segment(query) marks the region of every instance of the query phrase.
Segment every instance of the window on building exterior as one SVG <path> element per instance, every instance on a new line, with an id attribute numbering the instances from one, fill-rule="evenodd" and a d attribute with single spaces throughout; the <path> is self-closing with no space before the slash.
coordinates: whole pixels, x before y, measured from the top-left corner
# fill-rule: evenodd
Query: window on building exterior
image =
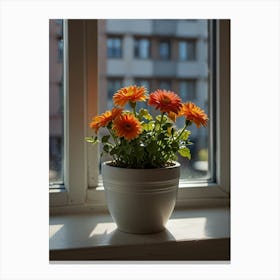
<path id="1" fill-rule="evenodd" d="M 171 58 L 171 44 L 169 40 L 163 40 L 165 41 L 160 41 L 159 44 L 159 58 L 163 60 L 166 60 Z"/>
<path id="2" fill-rule="evenodd" d="M 64 103 L 63 60 L 63 20 L 49 20 L 49 53 L 50 51 L 49 62 L 50 67 L 49 70 L 49 140 L 49 181 L 51 186 L 57 187 L 63 184 L 64 179 L 63 160 L 64 155 L 63 151 L 64 147 Z"/>
<path id="3" fill-rule="evenodd" d="M 169 80 L 159 80 L 158 82 L 158 86 L 160 89 L 171 90 L 172 90 L 172 88 L 171 81 Z"/>
<path id="4" fill-rule="evenodd" d="M 122 56 L 122 39 L 120 38 L 113 37 L 111 38 L 107 38 L 107 56 L 110 58 L 121 58 Z"/>
<path id="5" fill-rule="evenodd" d="M 178 45 L 179 59 L 180 60 L 195 60 L 195 42 L 194 40 L 192 41 L 179 41 Z"/>
<path id="6" fill-rule="evenodd" d="M 134 44 L 134 55 L 136 58 L 145 59 L 149 58 L 150 56 L 150 40 L 145 38 L 138 38 L 140 39 L 135 39 Z"/>
<path id="7" fill-rule="evenodd" d="M 138 86 L 144 86 L 149 92 L 150 90 L 150 85 L 151 87 L 150 82 L 151 81 L 144 79 L 137 79 L 136 77 L 135 82 L 135 84 Z"/>
<path id="8" fill-rule="evenodd" d="M 194 80 L 189 80 L 185 81 L 180 81 L 179 84 L 179 91 L 180 95 L 183 100 L 191 100 L 189 101 L 195 100 L 196 96 L 196 81 Z"/>

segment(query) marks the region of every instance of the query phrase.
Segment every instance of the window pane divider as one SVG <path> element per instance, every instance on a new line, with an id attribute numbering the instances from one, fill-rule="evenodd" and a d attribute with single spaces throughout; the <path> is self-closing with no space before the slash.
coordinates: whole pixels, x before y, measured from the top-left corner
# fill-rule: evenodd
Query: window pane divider
<path id="1" fill-rule="evenodd" d="M 66 188 L 68 191 L 68 199 L 69 204 L 79 204 L 84 203 L 86 195 L 87 184 L 86 171 L 87 164 L 85 159 L 86 151 L 86 143 L 83 141 L 85 132 L 85 122 L 84 113 L 86 109 L 85 103 L 86 89 L 87 91 L 85 78 L 86 74 L 85 39 L 85 22 L 82 20 L 68 20 L 68 62 L 66 74 L 67 80 L 66 87 L 68 91 L 66 95 L 66 133 L 66 150 L 65 157 L 66 161 L 65 178 Z"/>

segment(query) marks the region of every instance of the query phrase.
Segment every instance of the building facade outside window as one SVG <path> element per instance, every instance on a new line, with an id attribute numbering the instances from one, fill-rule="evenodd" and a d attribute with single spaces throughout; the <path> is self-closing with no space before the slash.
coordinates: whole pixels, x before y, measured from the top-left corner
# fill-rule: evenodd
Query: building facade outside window
<path id="1" fill-rule="evenodd" d="M 180 95 L 183 100 L 195 100 L 196 96 L 196 81 L 194 80 L 188 80 L 184 81 L 180 81 L 179 84 L 179 89 Z"/>

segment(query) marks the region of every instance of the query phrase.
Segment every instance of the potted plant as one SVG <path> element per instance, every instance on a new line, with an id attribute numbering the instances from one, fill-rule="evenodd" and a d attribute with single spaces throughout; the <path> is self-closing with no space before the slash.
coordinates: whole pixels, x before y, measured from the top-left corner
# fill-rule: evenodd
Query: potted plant
<path id="1" fill-rule="evenodd" d="M 181 156 L 191 159 L 191 155 L 188 145 L 190 145 L 189 137 L 191 133 L 188 129 L 193 123 L 198 127 L 207 126 L 208 118 L 203 110 L 191 102 L 184 103 L 175 92 L 159 89 L 149 94 L 143 86 L 132 85 L 120 89 L 114 94 L 113 99 L 115 107 L 98 116 L 94 116 L 89 126 L 95 131 L 95 136 L 87 137 L 86 141 L 93 144 L 100 142 L 103 144 L 103 152 L 111 156 L 113 160 L 102 163 L 102 174 L 108 208 L 110 213 L 117 225 L 119 230 L 132 233 L 148 233 L 162 231 L 175 206 L 180 174 L 180 164 L 176 161 L 178 152 Z M 175 124 L 178 117 L 185 119 L 183 128 L 178 129 Z M 106 134 L 99 139 L 98 133 L 101 128 L 106 128 Z M 145 106 L 138 107 L 140 103 Z"/>

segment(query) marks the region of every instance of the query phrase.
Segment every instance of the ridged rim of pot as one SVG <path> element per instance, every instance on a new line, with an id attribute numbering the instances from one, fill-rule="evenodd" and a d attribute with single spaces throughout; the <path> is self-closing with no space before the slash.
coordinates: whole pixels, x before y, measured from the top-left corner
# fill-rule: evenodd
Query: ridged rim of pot
<path id="1" fill-rule="evenodd" d="M 119 167 L 108 164 L 113 162 L 111 161 L 106 161 L 102 163 L 102 167 L 105 166 L 109 166 L 107 167 L 113 168 L 125 170 L 131 170 L 131 171 L 135 170 L 140 171 L 138 170 L 149 172 L 157 170 L 162 170 L 178 168 L 182 165 L 179 162 L 175 161 L 173 161 L 174 165 L 166 166 L 167 167 L 151 168 L 133 168 Z"/>
<path id="2" fill-rule="evenodd" d="M 104 188 L 111 191 L 122 192 L 129 192 L 131 191 L 137 193 L 155 193 L 170 192 L 175 190 L 178 188 L 180 173 L 180 163 L 174 161 L 174 165 L 163 168 L 144 169 L 140 169 L 122 168 L 109 165 L 110 161 L 102 163 L 102 171 Z"/>

